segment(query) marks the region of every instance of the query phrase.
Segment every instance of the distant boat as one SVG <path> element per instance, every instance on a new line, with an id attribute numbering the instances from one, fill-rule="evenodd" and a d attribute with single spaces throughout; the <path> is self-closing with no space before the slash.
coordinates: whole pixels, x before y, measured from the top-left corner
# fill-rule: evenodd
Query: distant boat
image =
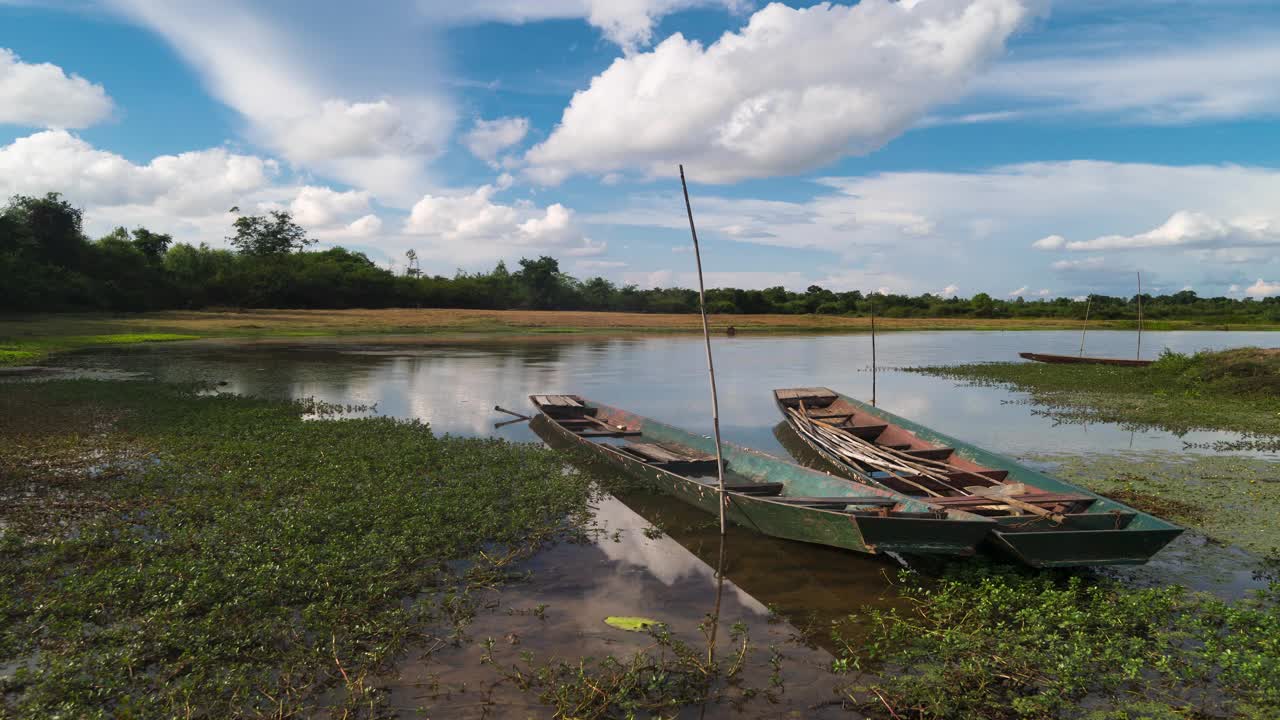
<path id="1" fill-rule="evenodd" d="M 1094 357 L 1086 356 L 1074 356 L 1026 352 L 1022 352 L 1018 355 L 1025 359 L 1044 363 L 1065 364 L 1098 364 L 1135 367 L 1146 367 L 1152 364 L 1153 360 L 1144 360 Z"/>
<path id="2" fill-rule="evenodd" d="M 944 507 L 871 484 L 853 483 L 833 475 L 808 469 L 752 449 L 721 443 L 728 500 L 726 516 L 729 521 L 770 536 L 870 553 L 971 555 L 994 524 L 991 520 L 958 508 Z M 534 395 L 529 398 L 542 414 L 535 421 L 534 430 L 586 447 L 605 460 L 635 476 L 655 482 L 664 492 L 712 514 L 718 513 L 719 495 L 714 440 L 573 395 Z"/>
<path id="3" fill-rule="evenodd" d="M 1011 459 L 959 441 L 823 387 L 776 389 L 773 397 L 789 426 L 816 452 L 854 482 L 869 482 L 938 506 L 986 515 L 995 521 L 988 543 L 997 549 L 1035 567 L 1142 564 L 1180 534 L 1183 528 L 1027 467 Z"/>

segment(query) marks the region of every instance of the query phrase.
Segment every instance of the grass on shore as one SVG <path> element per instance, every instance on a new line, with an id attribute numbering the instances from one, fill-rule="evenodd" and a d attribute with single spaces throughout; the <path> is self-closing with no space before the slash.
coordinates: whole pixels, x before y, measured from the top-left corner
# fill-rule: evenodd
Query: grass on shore
<path id="1" fill-rule="evenodd" d="M 869 637 L 846 643 L 837 662 L 844 669 L 872 673 L 850 684 L 850 702 L 873 717 L 934 719 L 978 717 L 999 720 L 1081 717 L 1102 720 L 1137 718 L 1273 718 L 1280 714 L 1280 584 L 1273 583 L 1268 594 L 1232 603 L 1190 593 L 1177 586 L 1133 590 L 1113 581 L 1077 574 L 1036 572 L 971 563 L 953 565 L 944 578 L 928 580 L 906 572 L 900 592 L 914 601 L 908 609 L 865 612 L 873 627 Z"/>
<path id="2" fill-rule="evenodd" d="M 154 383 L 75 381 L 0 385 L 0 622 L 0 717 L 40 718 L 310 716 L 326 705 L 376 711 L 380 694 L 366 680 L 410 642 L 447 641 L 453 623 L 467 614 L 467 587 L 502 582 L 504 564 L 537 548 L 586 512 L 590 484 L 552 452 L 534 446 L 436 436 L 423 424 L 375 418 L 311 422 L 303 414 L 333 415 L 334 409 L 317 403 L 279 403 L 232 396 L 200 396 L 192 389 Z"/>
<path id="3" fill-rule="evenodd" d="M 1167 352 L 1148 368 L 1136 368 L 1078 364 L 1049 364 L 1033 362 L 992 363 L 914 368 L 908 370 L 982 384 L 1006 385 L 1030 394 L 1031 403 L 1044 407 L 1047 414 L 1063 422 L 1114 422 L 1140 427 L 1156 427 L 1179 433 L 1195 430 L 1229 430 L 1249 436 L 1243 441 L 1221 449 L 1280 450 L 1280 349 L 1241 348 L 1189 355 Z"/>
<path id="4" fill-rule="evenodd" d="M 227 337 L 296 337 L 365 334 L 393 334 L 439 336 L 478 334 L 549 334 L 692 333 L 701 331 L 700 318 L 693 314 L 663 314 L 550 311 L 431 309 L 381 309 L 373 310 L 313 310 L 171 311 L 131 314 L 47 314 L 0 318 L 0 366 L 38 362 L 50 353 L 101 344 L 103 337 L 182 335 L 184 339 Z M 743 333 L 832 332 L 862 332 L 870 330 L 870 318 L 827 315 L 723 315 L 710 318 L 714 331 L 719 332 L 730 326 Z M 1047 318 L 996 319 L 957 318 L 878 318 L 878 330 L 1040 330 L 1077 328 L 1076 320 Z M 1148 330 L 1223 329 L 1220 324 L 1201 324 L 1191 321 L 1159 321 L 1147 324 Z M 1093 326 L 1100 329 L 1127 329 L 1133 327 L 1132 321 L 1100 321 Z M 1275 326 L 1249 325 L 1248 329 L 1271 329 Z"/>

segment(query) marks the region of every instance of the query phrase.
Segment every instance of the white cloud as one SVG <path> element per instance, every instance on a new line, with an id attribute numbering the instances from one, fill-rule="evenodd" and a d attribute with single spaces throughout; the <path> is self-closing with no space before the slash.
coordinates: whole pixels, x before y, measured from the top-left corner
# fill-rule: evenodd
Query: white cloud
<path id="1" fill-rule="evenodd" d="M 0 47 L 0 125 L 7 124 L 32 127 L 61 128 L 83 128 L 106 119 L 112 113 L 113 103 L 103 87 L 74 74 L 68 76 L 60 67 L 47 63 L 33 64 L 22 62 L 18 55 L 10 50 Z"/>
<path id="2" fill-rule="evenodd" d="M 1100 270 L 1107 268 L 1107 260 L 1103 257 L 1090 257 L 1077 260 L 1061 260 L 1053 262 L 1051 266 L 1054 270 L 1062 272 L 1087 271 Z"/>
<path id="3" fill-rule="evenodd" d="M 266 187 L 277 170 L 275 162 L 257 157 L 234 154 L 219 148 L 156 157 L 144 165 L 137 165 L 119 155 L 96 149 L 80 138 L 61 130 L 48 130 L 18 139 L 0 149 L 0 195 L 62 192 L 74 203 L 93 206 L 154 205 L 178 215 L 225 211 L 249 194 Z"/>
<path id="4" fill-rule="evenodd" d="M 553 184 L 574 173 L 604 174 L 632 168 L 653 175 L 673 175 L 677 162 L 684 162 L 693 180 L 719 183 L 798 172 L 831 162 L 840 156 L 874 151 L 907 128 L 933 106 L 956 97 L 972 77 L 1004 50 L 1004 41 L 1034 13 L 1030 0 L 969 0 L 951 3 L 866 0 L 854 6 L 821 5 L 799 10 L 775 3 L 756 12 L 741 32 L 727 33 L 707 48 L 676 33 L 649 52 L 618 59 L 573 98 L 552 136 L 526 153 L 531 178 Z"/>
<path id="5" fill-rule="evenodd" d="M 1041 297 L 1048 297 L 1052 292 L 1048 289 L 1043 288 L 1036 291 L 1036 296 Z"/>
<path id="6" fill-rule="evenodd" d="M 251 138 L 293 163 L 407 204 L 428 184 L 427 165 L 445 148 L 454 123 L 453 103 L 431 83 L 433 60 L 419 25 L 408 16 L 396 16 L 393 5 L 365 6 L 356 12 L 339 4 L 291 1 L 255 5 L 243 0 L 209 3 L 156 0 L 107 0 L 108 5 L 162 35 L 203 77 L 213 95 L 246 118 Z M 325 23 L 310 19 L 337 16 L 343 22 Z"/>
<path id="7" fill-rule="evenodd" d="M 621 261 L 595 260 L 580 260 L 575 262 L 575 266 L 584 271 L 594 271 L 616 269 L 627 267 L 628 263 Z"/>
<path id="8" fill-rule="evenodd" d="M 941 291 L 940 295 L 943 297 L 953 297 L 957 295 L 960 289 L 958 285 L 954 284 L 949 284 Z"/>
<path id="9" fill-rule="evenodd" d="M 1280 222 L 1267 217 L 1257 216 L 1226 220 L 1220 219 L 1204 213 L 1179 210 L 1172 215 L 1160 226 L 1146 232 L 1128 236 L 1120 235 L 1106 235 L 1089 240 L 1068 242 L 1064 246 L 1070 250 L 1091 251 L 1095 250 L 1206 247 L 1230 247 L 1265 245 L 1280 245 Z"/>
<path id="10" fill-rule="evenodd" d="M 464 135 L 463 142 L 474 156 L 491 164 L 496 164 L 498 154 L 523 140 L 529 129 L 529 120 L 523 117 L 503 117 L 493 120 L 477 119 L 472 129 Z"/>
<path id="11" fill-rule="evenodd" d="M 368 211 L 370 198 L 368 192 L 356 191 L 339 192 L 326 187 L 305 186 L 299 190 L 289 209 L 294 219 L 301 225 L 308 227 L 319 227 L 331 225 L 343 216 L 352 216 Z"/>
<path id="12" fill-rule="evenodd" d="M 383 223 L 377 215 L 367 214 L 353 221 L 347 226 L 347 230 L 355 237 L 369 237 L 375 235 L 381 230 Z"/>
<path id="13" fill-rule="evenodd" d="M 1267 282 L 1260 278 L 1255 283 L 1244 290 L 1245 295 L 1252 297 L 1268 297 L 1280 295 L 1280 281 L 1276 282 Z"/>
<path id="14" fill-rule="evenodd" d="M 510 205 L 495 202 L 492 197 L 496 190 L 492 185 L 483 185 L 471 192 L 448 195 L 424 195 L 413 207 L 404 225 L 404 234 L 426 238 L 430 243 L 429 252 L 460 262 L 473 263 L 538 252 L 553 252 L 563 256 L 595 255 L 603 252 L 606 246 L 586 238 L 577 226 L 571 210 L 558 203 L 540 209 L 526 203 Z"/>
<path id="15" fill-rule="evenodd" d="M 1033 243 L 1033 247 L 1044 250 L 1058 250 L 1063 248 L 1066 244 L 1065 238 L 1060 235 L 1049 235 L 1038 240 Z"/>
<path id="16" fill-rule="evenodd" d="M 1156 45 L 1126 40 L 1124 51 L 1116 52 L 1105 50 L 1090 52 L 1077 43 L 1069 44 L 1065 55 L 1003 62 L 975 82 L 975 96 L 989 108 L 996 97 L 1035 103 L 1035 111 L 1059 116 L 1064 112 L 1108 113 L 1135 122 L 1178 123 L 1280 113 L 1280 35 L 1232 32 L 1229 38 L 1204 45 L 1169 42 Z"/>
<path id="17" fill-rule="evenodd" d="M 702 6 L 720 6 L 735 10 L 744 5 L 746 0 L 472 0 L 468 2 L 442 2 L 438 0 L 420 0 L 419 5 L 430 18 L 456 22 L 496 20 L 506 22 L 523 22 L 556 18 L 583 18 L 592 25 L 602 30 L 605 36 L 628 52 L 651 41 L 653 28 L 661 17 L 677 11 Z"/>
<path id="18" fill-rule="evenodd" d="M 1028 286 L 1023 286 L 1010 292 L 1006 294 L 1010 297 L 1018 297 L 1025 296 L 1028 292 Z"/>

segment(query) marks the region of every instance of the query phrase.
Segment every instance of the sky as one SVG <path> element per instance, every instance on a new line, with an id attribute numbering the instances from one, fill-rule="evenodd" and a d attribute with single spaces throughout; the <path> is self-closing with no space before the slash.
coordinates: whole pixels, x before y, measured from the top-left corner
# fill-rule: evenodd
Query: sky
<path id="1" fill-rule="evenodd" d="M 1241 297 L 1280 296 L 1280 4 L 1270 0 L 867 0 L 855 4 L 726 0 L 398 0 L 357 4 L 332 0 L 0 0 L 0 196 L 60 192 L 83 210 L 91 237 L 121 226 L 169 232 L 177 241 L 225 246 L 235 206 L 248 213 L 287 209 L 322 247 L 345 246 L 399 272 L 411 248 L 426 273 L 448 275 L 549 253 L 576 278 L 599 276 L 644 287 L 696 286 L 694 260 L 677 172 L 685 167 L 709 286 L 806 288 L 1035 298 L 1134 294 L 1139 270 L 1145 291 Z"/>

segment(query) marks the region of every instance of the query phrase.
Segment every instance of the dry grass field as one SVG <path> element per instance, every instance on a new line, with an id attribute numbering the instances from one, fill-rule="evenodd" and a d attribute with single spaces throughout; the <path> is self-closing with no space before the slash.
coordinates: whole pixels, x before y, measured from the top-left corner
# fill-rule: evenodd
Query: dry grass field
<path id="1" fill-rule="evenodd" d="M 699 332 L 701 327 L 698 315 L 549 311 L 433 309 L 358 309 L 350 310 L 239 310 L 171 311 L 130 314 L 50 314 L 0 317 L 0 364 L 22 364 L 37 361 L 51 353 L 87 346 L 219 337 L 295 337 L 373 334 L 428 336 L 498 335 L 670 333 Z M 740 333 L 864 332 L 870 329 L 870 318 L 818 315 L 727 315 L 711 317 L 712 330 L 722 334 L 730 325 Z M 1079 328 L 1079 321 L 1063 319 L 878 318 L 878 330 L 1034 330 Z M 1147 324 L 1148 329 L 1194 329 L 1203 327 L 1190 322 L 1165 321 Z M 1133 328 L 1133 321 L 1092 321 L 1089 329 Z M 1251 324 L 1248 329 L 1271 329 Z"/>

